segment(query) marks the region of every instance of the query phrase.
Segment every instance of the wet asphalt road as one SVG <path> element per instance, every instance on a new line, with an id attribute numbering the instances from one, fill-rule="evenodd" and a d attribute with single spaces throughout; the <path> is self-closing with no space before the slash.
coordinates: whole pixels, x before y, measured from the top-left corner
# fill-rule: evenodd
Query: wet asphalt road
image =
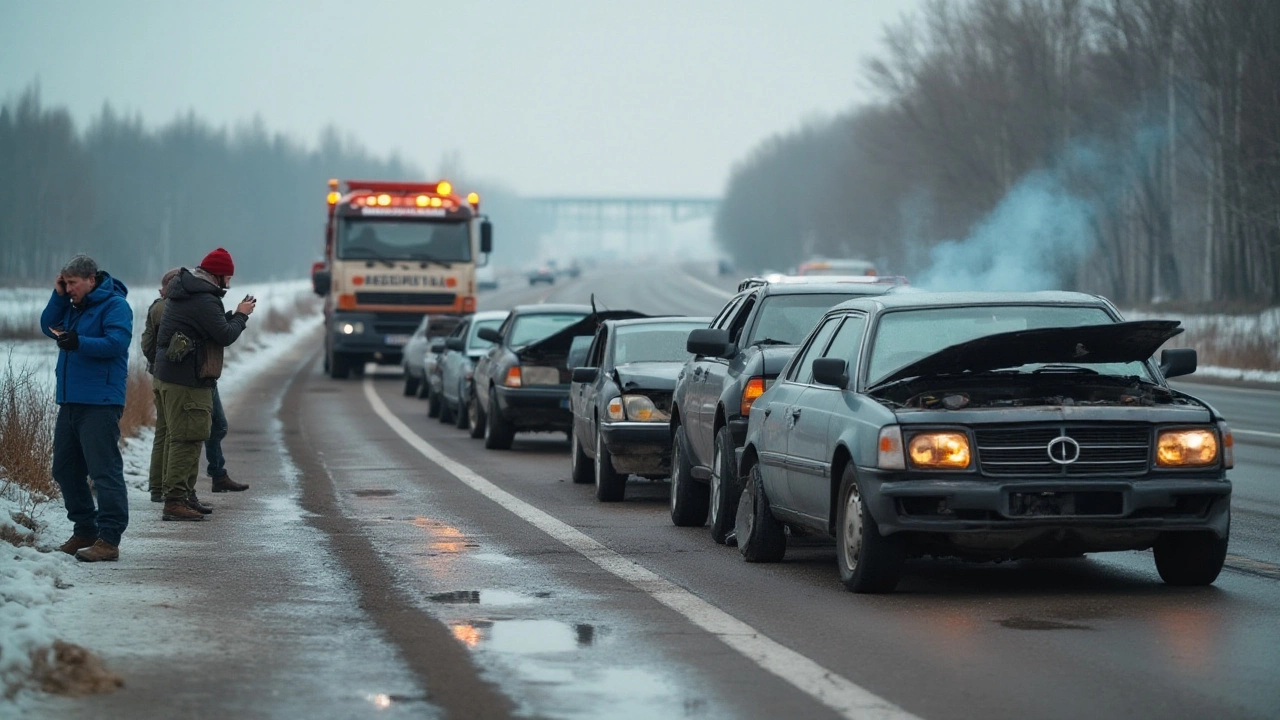
<path id="1" fill-rule="evenodd" d="M 733 549 L 713 544 L 705 529 L 674 528 L 668 520 L 665 483 L 633 481 L 623 504 L 597 504 L 591 488 L 569 482 L 568 445 L 563 435 L 518 435 L 512 451 L 488 451 L 461 431 L 427 418 L 425 402 L 402 396 L 400 377 L 388 374 L 337 383 L 321 375 L 317 356 L 287 379 L 280 416 L 287 447 L 301 473 L 302 503 L 348 573 L 360 584 L 360 603 L 421 682 L 433 706 L 452 716 L 773 718 L 841 716 L 829 706 L 843 703 L 848 717 L 994 718 L 1163 717 L 1280 717 L 1280 630 L 1280 425 L 1276 393 L 1184 385 L 1214 403 L 1237 427 L 1233 534 L 1227 569 L 1212 588 L 1178 589 L 1161 585 L 1149 553 L 1104 554 L 1077 560 L 978 565 L 934 560 L 912 562 L 898 592 L 888 596 L 852 596 L 838 583 L 832 546 L 820 543 L 789 548 L 785 563 L 748 566 Z M 600 306 L 658 313 L 715 314 L 729 292 L 668 267 L 594 272 L 550 287 L 517 285 L 482 296 L 482 310 L 523 302 L 585 302 L 593 291 Z"/>

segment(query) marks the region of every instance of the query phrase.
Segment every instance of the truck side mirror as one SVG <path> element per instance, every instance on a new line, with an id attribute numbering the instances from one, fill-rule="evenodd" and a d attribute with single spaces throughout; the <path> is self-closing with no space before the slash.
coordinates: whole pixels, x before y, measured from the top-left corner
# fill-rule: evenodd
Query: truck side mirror
<path id="1" fill-rule="evenodd" d="M 492 225 L 490 221 L 486 220 L 481 222 L 480 231 L 480 248 L 481 252 L 487 254 L 492 252 L 493 241 L 492 232 Z"/>
<path id="2" fill-rule="evenodd" d="M 1160 367 L 1162 374 L 1167 378 L 1189 375 L 1196 371 L 1198 362 L 1197 350 L 1189 348 L 1175 348 L 1163 350 L 1161 354 Z"/>
<path id="3" fill-rule="evenodd" d="M 328 270 L 318 270 L 313 273 L 312 279 L 313 283 L 313 291 L 319 296 L 325 296 L 330 292 L 331 286 L 331 272 Z"/>
<path id="4" fill-rule="evenodd" d="M 502 342 L 502 336 L 496 329 L 488 327 L 482 327 L 477 332 L 477 336 L 492 343 L 499 344 Z"/>
<path id="5" fill-rule="evenodd" d="M 848 384 L 847 361 L 839 358 L 818 358 L 813 361 L 812 366 L 813 379 L 820 384 L 834 386 L 841 389 L 846 389 Z"/>

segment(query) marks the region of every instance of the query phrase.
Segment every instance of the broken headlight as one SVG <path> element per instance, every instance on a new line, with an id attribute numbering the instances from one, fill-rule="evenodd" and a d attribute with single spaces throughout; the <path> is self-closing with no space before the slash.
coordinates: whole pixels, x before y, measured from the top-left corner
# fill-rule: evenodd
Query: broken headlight
<path id="1" fill-rule="evenodd" d="M 1219 446 L 1217 435 L 1212 429 L 1184 429 L 1161 430 L 1157 436 L 1156 449 L 1156 466 L 1164 468 L 1204 467 L 1218 462 Z"/>
<path id="2" fill-rule="evenodd" d="M 952 431 L 921 432 L 912 436 L 907 445 L 907 455 L 913 467 L 921 469 L 940 470 L 962 470 L 970 467 L 971 457 L 969 440 L 966 433 Z"/>

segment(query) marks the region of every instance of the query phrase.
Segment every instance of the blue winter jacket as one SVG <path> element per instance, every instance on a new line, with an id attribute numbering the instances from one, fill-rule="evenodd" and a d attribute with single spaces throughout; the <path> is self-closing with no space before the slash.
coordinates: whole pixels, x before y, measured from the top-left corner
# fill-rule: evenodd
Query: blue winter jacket
<path id="1" fill-rule="evenodd" d="M 56 400 L 58 404 L 75 403 L 98 405 L 124 405 L 128 366 L 128 354 L 132 336 L 133 311 L 126 300 L 127 288 L 123 282 L 100 270 L 96 288 L 86 296 L 82 307 L 74 307 L 69 295 L 60 295 L 54 291 L 41 317 L 41 330 L 49 337 L 56 338 L 50 327 L 76 331 L 80 344 L 75 351 L 60 350 L 56 368 L 57 381 Z"/>

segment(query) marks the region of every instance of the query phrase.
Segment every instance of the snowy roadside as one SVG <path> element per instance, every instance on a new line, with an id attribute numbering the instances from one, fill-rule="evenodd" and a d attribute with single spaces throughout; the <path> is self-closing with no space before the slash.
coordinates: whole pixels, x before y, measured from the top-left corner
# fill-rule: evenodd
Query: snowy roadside
<path id="1" fill-rule="evenodd" d="M 24 697 L 38 690 L 32 683 L 33 660 L 48 652 L 56 640 L 80 644 L 81 638 L 63 637 L 52 619 L 54 604 L 69 593 L 78 593 L 75 582 L 84 570 L 72 557 L 57 552 L 55 548 L 73 532 L 59 499 L 37 508 L 34 547 L 19 547 L 0 540 L 0 717 L 22 716 Z M 253 376 L 318 327 L 322 320 L 307 280 L 270 285 L 235 287 L 233 296 L 249 291 L 260 299 L 246 334 L 230 350 L 220 389 L 229 403 L 234 400 L 243 379 Z M 0 373 L 25 368 L 34 371 L 36 380 L 53 396 L 56 349 L 49 340 L 0 341 Z M 147 427 L 136 437 L 127 439 L 122 450 L 126 480 L 134 513 L 150 508 L 147 487 L 153 429 Z M 80 668 L 79 687 L 73 678 L 61 690 L 69 694 L 94 689 L 83 684 L 110 684 L 114 680 L 97 668 Z M 30 503 L 13 491 L 0 494 L 0 527 L 7 525 L 16 513 L 30 510 Z M 156 294 L 152 292 L 131 292 L 131 306 L 143 313 Z M 135 325 L 135 341 L 141 333 L 141 322 Z M 5 358 L 13 358 L 13 366 L 4 365 Z M 29 304 L 21 307 L 29 314 Z M 275 321 L 267 321 L 274 312 Z"/>

